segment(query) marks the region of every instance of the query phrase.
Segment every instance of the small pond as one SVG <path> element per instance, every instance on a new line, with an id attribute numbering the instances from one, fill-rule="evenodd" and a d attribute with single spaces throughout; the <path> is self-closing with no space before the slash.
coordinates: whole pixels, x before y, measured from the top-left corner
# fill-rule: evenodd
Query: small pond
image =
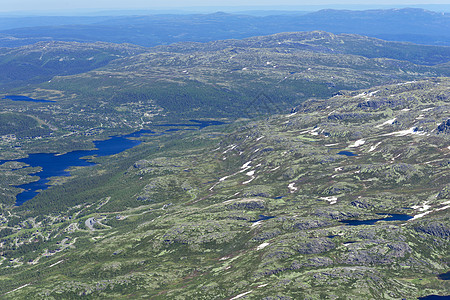
<path id="1" fill-rule="evenodd" d="M 414 217 L 404 214 L 391 214 L 377 213 L 377 215 L 387 216 L 387 217 L 375 219 L 365 220 L 346 220 L 340 221 L 340 222 L 350 226 L 369 225 L 374 225 L 376 222 L 381 221 L 406 221 L 411 219 Z"/>
<path id="2" fill-rule="evenodd" d="M 251 221 L 249 222 L 255 223 L 261 221 L 270 219 L 275 218 L 275 216 L 271 216 L 259 215 L 259 218 L 257 220 Z"/>
<path id="3" fill-rule="evenodd" d="M 33 102 L 40 103 L 55 103 L 56 101 L 47 100 L 39 99 L 34 99 L 26 96 L 16 95 L 8 95 L 3 98 L 4 99 L 6 100 L 19 101 Z"/>
<path id="4" fill-rule="evenodd" d="M 343 155 L 351 157 L 353 156 L 357 156 L 358 155 L 354 153 L 349 151 L 341 151 L 337 153 L 339 155 Z"/>

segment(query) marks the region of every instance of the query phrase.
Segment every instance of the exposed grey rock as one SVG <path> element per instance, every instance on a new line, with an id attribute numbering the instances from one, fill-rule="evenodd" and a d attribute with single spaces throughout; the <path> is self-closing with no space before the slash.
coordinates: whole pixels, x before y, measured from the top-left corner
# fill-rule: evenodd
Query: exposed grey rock
<path id="1" fill-rule="evenodd" d="M 263 259 L 282 259 L 290 257 L 292 254 L 282 250 L 274 250 L 276 251 L 272 251 L 264 255 Z"/>
<path id="2" fill-rule="evenodd" d="M 270 239 L 279 235 L 282 233 L 280 230 L 277 229 L 272 231 L 267 231 L 259 233 L 256 237 L 253 238 L 253 240 L 258 241 L 263 241 L 269 239 Z"/>
<path id="3" fill-rule="evenodd" d="M 270 296 L 262 298 L 262 300 L 290 300 L 293 298 L 286 296 Z"/>
<path id="4" fill-rule="evenodd" d="M 135 162 L 133 166 L 135 168 L 139 169 L 144 168 L 148 166 L 149 166 L 149 162 L 146 160 L 140 160 L 136 162 Z"/>
<path id="5" fill-rule="evenodd" d="M 337 220 L 343 220 L 347 219 L 356 218 L 360 216 L 360 214 L 355 212 L 344 212 L 336 210 L 329 211 L 327 210 L 319 210 L 318 208 L 314 214 L 314 215 L 330 219 Z"/>
<path id="6" fill-rule="evenodd" d="M 330 195 L 343 193 L 348 192 L 350 192 L 357 187 L 356 185 L 348 183 L 342 182 L 338 182 L 328 187 L 322 191 L 322 194 Z"/>
<path id="7" fill-rule="evenodd" d="M 368 202 L 368 201 L 364 199 L 362 200 L 356 200 L 351 202 L 351 205 L 355 206 L 355 207 L 367 209 L 373 207 L 373 205 Z"/>
<path id="8" fill-rule="evenodd" d="M 305 262 L 301 262 L 294 261 L 291 265 L 290 270 L 295 270 L 300 269 L 304 267 L 319 267 L 328 266 L 333 264 L 333 260 L 327 257 L 312 257 L 314 258 L 310 258 Z"/>
<path id="9" fill-rule="evenodd" d="M 396 243 L 388 243 L 387 246 L 390 249 L 389 254 L 390 257 L 404 257 L 407 253 L 411 253 L 412 251 L 411 247 L 406 243 L 404 242 L 398 242 Z"/>
<path id="10" fill-rule="evenodd" d="M 293 227 L 300 230 L 305 230 L 313 228 L 317 228 L 321 227 L 330 226 L 332 223 L 328 221 L 324 220 L 321 220 L 316 219 L 312 220 L 303 220 L 294 224 Z"/>
<path id="11" fill-rule="evenodd" d="M 387 107 L 391 108 L 395 108 L 399 106 L 403 106 L 406 105 L 405 101 L 403 100 L 379 99 L 381 100 L 371 100 L 364 102 L 358 104 L 357 106 L 358 108 L 367 109 L 373 109 L 375 110 L 381 108 Z"/>
<path id="12" fill-rule="evenodd" d="M 256 185 L 247 188 L 243 190 L 243 196 L 246 197 L 262 197 L 267 198 L 271 197 L 272 191 L 273 190 L 269 187 L 262 185 Z"/>
<path id="13" fill-rule="evenodd" d="M 299 243 L 294 246 L 293 247 L 294 250 L 302 254 L 314 254 L 326 252 L 330 250 L 335 248 L 336 246 L 333 242 L 328 239 L 324 238 L 316 238 L 314 239 L 310 239 L 305 242 L 303 242 Z"/>
<path id="14" fill-rule="evenodd" d="M 239 202 L 231 204 L 226 206 L 227 209 L 232 210 L 261 210 L 265 209 L 264 203 L 261 201 L 248 201 L 244 202 Z"/>
<path id="15" fill-rule="evenodd" d="M 138 196 L 136 200 L 141 201 L 149 201 L 150 199 L 150 197 L 143 195 L 139 196 Z"/>
<path id="16" fill-rule="evenodd" d="M 423 224 L 419 224 L 414 227 L 414 228 L 417 232 L 421 232 L 425 233 L 429 235 L 436 236 L 442 238 L 446 238 L 450 237 L 450 228 L 444 224 L 440 222 L 430 222 L 432 223 Z"/>
<path id="17" fill-rule="evenodd" d="M 332 114 L 328 116 L 328 120 L 357 120 L 368 119 L 372 118 L 373 115 L 371 114 L 351 113 L 340 113 L 342 114 L 335 113 L 337 114 Z"/>
<path id="18" fill-rule="evenodd" d="M 341 261 L 345 264 L 356 265 L 364 265 L 385 264 L 389 264 L 393 262 L 394 261 L 390 259 L 381 254 L 377 254 L 372 248 L 368 250 L 363 250 L 353 251 L 346 255 L 344 259 Z"/>
<path id="19" fill-rule="evenodd" d="M 442 190 L 441 190 L 437 196 L 437 199 L 446 199 L 450 198 L 450 185 L 445 186 Z"/>
<path id="20" fill-rule="evenodd" d="M 391 243 L 375 245 L 367 249 L 365 245 L 370 245 L 375 242 L 373 241 L 369 242 L 359 243 L 348 245 L 349 251 L 344 257 L 342 261 L 343 263 L 353 265 L 364 265 L 385 264 L 389 264 L 393 262 L 393 258 L 401 258 L 405 257 L 407 253 L 411 253 L 412 250 L 408 244 L 403 242 Z"/>

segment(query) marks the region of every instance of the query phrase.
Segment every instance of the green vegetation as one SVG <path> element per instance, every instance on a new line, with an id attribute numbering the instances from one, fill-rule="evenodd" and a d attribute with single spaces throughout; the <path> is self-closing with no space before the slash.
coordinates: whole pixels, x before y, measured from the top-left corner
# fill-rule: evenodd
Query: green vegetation
<path id="1" fill-rule="evenodd" d="M 55 185 L 19 208 L 1 206 L 0 224 L 1 247 L 0 287 L 4 299 L 22 299 L 32 297 L 55 299 L 69 299 L 83 296 L 89 299 L 134 298 L 169 299 L 225 299 L 244 294 L 251 299 L 324 299 L 411 299 L 429 294 L 449 295 L 449 284 L 436 276 L 448 271 L 450 229 L 448 187 L 450 152 L 447 120 L 450 107 L 450 78 L 435 78 L 374 87 L 366 90 L 344 91 L 329 99 L 311 99 L 296 107 L 291 114 L 281 114 L 255 120 L 240 120 L 230 124 L 170 135 L 143 137 L 142 145 L 111 157 L 93 158 L 99 164 L 91 168 L 79 168 L 61 185 Z M 410 220 L 380 221 L 372 225 L 349 226 L 340 221 L 379 219 L 388 214 L 405 214 L 415 217 Z M 338 155 L 343 150 L 353 152 L 356 156 Z M 6 165 L 12 173 L 19 171 L 18 166 Z"/>

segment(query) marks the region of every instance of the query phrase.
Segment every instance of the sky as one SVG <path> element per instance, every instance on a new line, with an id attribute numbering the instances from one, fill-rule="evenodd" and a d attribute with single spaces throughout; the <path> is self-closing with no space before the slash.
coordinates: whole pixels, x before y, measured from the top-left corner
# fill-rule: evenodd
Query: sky
<path id="1" fill-rule="evenodd" d="M 0 0 L 0 11 L 4 12 L 25 11 L 57 11 L 80 10 L 96 10 L 100 11 L 105 10 L 132 10 L 139 9 L 148 10 L 185 8 L 194 7 L 240 7 L 268 8 L 272 9 L 277 8 L 283 9 L 284 6 L 296 7 L 318 5 L 361 5 L 368 6 L 372 5 L 375 7 L 382 5 L 397 5 L 404 6 L 422 4 L 445 4 L 450 5 L 450 0 L 371 0 L 367 1 L 357 0 L 305 0 L 301 1 L 297 0 L 200 0 L 166 0 L 162 1 L 148 0 L 51 0 Z"/>

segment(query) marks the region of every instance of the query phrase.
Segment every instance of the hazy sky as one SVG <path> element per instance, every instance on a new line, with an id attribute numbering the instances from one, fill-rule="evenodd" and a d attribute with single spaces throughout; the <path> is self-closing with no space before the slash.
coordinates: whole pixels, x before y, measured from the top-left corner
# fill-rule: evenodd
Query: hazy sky
<path id="1" fill-rule="evenodd" d="M 357 0 L 303 0 L 298 1 L 292 0 L 199 0 L 190 0 L 186 1 L 180 0 L 165 0 L 161 1 L 147 0 L 0 0 L 0 11 L 35 11 L 56 10 L 87 9 L 91 10 L 95 9 L 104 10 L 131 9 L 146 9 L 181 8 L 201 6 L 215 7 L 238 6 L 268 6 L 277 7 L 285 5 L 290 6 L 325 5 L 388 5 L 399 5 L 436 4 L 450 4 L 450 0 L 371 0 L 367 1 Z"/>

